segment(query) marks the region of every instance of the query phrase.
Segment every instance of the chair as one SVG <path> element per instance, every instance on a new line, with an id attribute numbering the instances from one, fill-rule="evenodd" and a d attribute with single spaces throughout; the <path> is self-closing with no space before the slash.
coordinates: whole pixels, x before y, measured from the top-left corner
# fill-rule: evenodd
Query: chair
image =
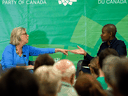
<path id="1" fill-rule="evenodd" d="M 3 68 L 2 70 L 1 59 L 0 62 L 0 76 L 3 72 L 4 74 Z"/>
<path id="2" fill-rule="evenodd" d="M 90 75 L 90 68 L 87 66 L 82 66 L 82 64 L 83 60 L 79 60 L 77 64 L 76 77 L 77 78 L 79 74 L 80 71 L 83 71 L 85 73 L 89 73 Z"/>
<path id="3" fill-rule="evenodd" d="M 28 65 L 34 65 L 34 62 L 36 61 L 30 61 L 30 59 Z"/>

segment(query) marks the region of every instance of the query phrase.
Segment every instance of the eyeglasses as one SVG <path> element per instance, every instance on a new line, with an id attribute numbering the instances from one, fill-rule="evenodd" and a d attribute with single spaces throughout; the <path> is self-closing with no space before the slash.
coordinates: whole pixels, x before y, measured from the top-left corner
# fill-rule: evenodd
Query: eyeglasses
<path id="1" fill-rule="evenodd" d="M 29 35 L 27 33 L 23 33 L 22 35 L 27 35 L 25 36 Z"/>

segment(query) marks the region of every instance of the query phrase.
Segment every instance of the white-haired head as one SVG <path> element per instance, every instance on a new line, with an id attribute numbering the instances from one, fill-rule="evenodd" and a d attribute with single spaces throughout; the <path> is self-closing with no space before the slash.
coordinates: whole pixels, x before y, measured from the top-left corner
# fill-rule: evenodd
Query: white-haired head
<path id="1" fill-rule="evenodd" d="M 62 75 L 62 77 L 71 77 L 71 75 L 75 74 L 76 70 L 74 65 L 71 61 L 66 59 L 63 59 L 57 62 L 53 65 L 53 70 L 54 72 Z"/>
<path id="2" fill-rule="evenodd" d="M 38 77 L 38 79 L 40 84 L 41 90 L 40 91 L 41 95 L 45 95 L 43 96 L 48 95 L 54 95 L 58 93 L 60 89 L 61 83 L 61 76 L 53 73 L 53 69 L 52 71 L 53 67 L 52 66 L 48 66 L 44 65 L 39 67 L 35 70 L 34 74 Z"/>

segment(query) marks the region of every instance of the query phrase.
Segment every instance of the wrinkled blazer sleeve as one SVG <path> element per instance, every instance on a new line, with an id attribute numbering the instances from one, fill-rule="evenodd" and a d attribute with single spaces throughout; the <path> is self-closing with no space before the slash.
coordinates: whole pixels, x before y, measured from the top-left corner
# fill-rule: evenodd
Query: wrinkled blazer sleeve
<path id="1" fill-rule="evenodd" d="M 14 65 L 14 55 L 13 57 L 14 53 L 13 50 L 14 52 L 13 47 L 15 46 L 7 46 L 4 51 L 2 55 L 3 62 L 2 60 L 1 64 L 2 62 L 2 68 L 4 69 L 5 68 L 9 68 L 16 67 L 16 65 Z"/>
<path id="2" fill-rule="evenodd" d="M 55 48 L 39 48 L 31 46 L 28 45 L 29 49 L 29 56 L 38 56 L 40 54 L 47 54 L 45 53 L 50 54 L 55 53 Z"/>
<path id="3" fill-rule="evenodd" d="M 127 56 L 127 51 L 126 46 L 124 42 L 125 41 L 120 41 L 115 50 L 118 52 L 119 56 Z"/>

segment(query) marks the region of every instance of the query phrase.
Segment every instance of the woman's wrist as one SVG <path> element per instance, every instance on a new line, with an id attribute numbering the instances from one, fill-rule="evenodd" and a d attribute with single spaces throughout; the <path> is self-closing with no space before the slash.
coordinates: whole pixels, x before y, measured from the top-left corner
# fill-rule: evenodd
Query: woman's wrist
<path id="1" fill-rule="evenodd" d="M 55 48 L 55 54 L 57 52 L 61 52 L 61 49 L 57 48 Z"/>

